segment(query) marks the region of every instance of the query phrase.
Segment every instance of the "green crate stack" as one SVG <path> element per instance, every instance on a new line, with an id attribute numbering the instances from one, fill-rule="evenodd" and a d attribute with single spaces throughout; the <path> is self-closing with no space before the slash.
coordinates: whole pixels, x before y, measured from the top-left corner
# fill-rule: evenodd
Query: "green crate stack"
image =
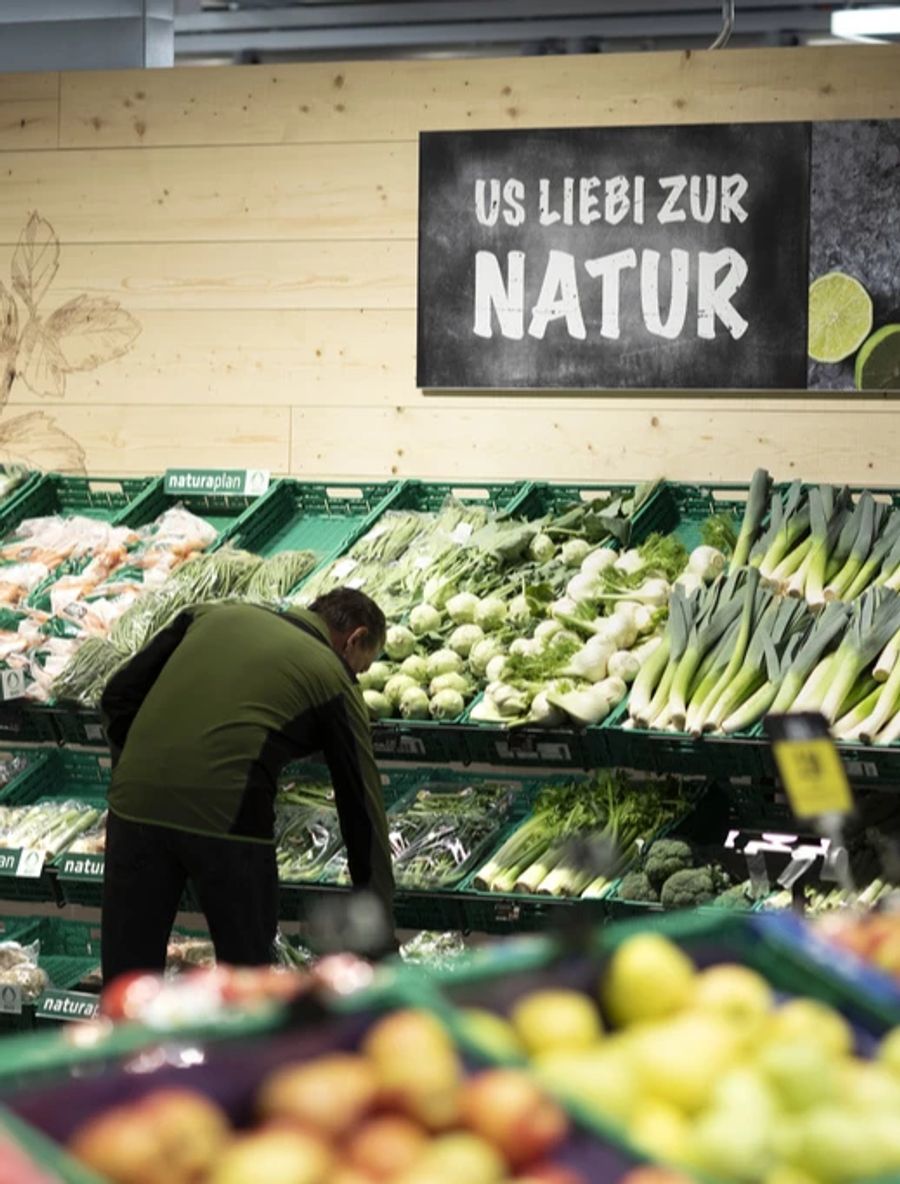
<path id="1" fill-rule="evenodd" d="M 47 474 L 30 481 L 0 508 L 0 538 L 6 538 L 26 519 L 52 515 L 83 516 L 119 525 L 128 518 L 130 509 L 156 480 L 150 477 L 90 477 Z M 16 743 L 57 741 L 60 712 L 22 699 L 0 704 L 0 739 Z"/>
<path id="2" fill-rule="evenodd" d="M 55 795 L 63 800 L 72 799 L 88 802 L 99 809 L 106 809 L 106 796 L 111 773 L 111 759 L 105 751 L 91 752 L 63 748 L 59 750 L 55 771 L 57 781 Z M 90 861 L 96 868 L 86 873 L 78 874 L 64 852 L 54 862 L 58 888 L 65 903 L 100 907 L 102 899 L 102 857 L 77 857 L 82 861 Z"/>
<path id="3" fill-rule="evenodd" d="M 512 512 L 532 486 L 530 482 L 494 483 L 465 483 L 429 482 L 412 479 L 402 483 L 357 534 L 355 541 L 360 538 L 380 520 L 386 512 L 401 511 L 438 513 L 449 499 L 484 505 L 495 511 Z M 464 745 L 463 734 L 459 726 L 465 715 L 454 721 L 386 719 L 372 729 L 376 757 L 387 760 L 410 760 L 431 763 L 466 763 L 471 759 Z"/>
<path id="4" fill-rule="evenodd" d="M 474 702 L 462 718 L 466 728 L 463 739 L 468 760 L 477 763 L 511 764 L 536 767 L 543 763 L 572 768 L 602 768 L 610 764 L 610 756 L 604 736 L 591 729 L 590 744 L 585 732 L 571 727 L 547 729 L 505 729 L 492 723 L 481 723 L 470 718 Z M 632 483 L 565 483 L 531 482 L 524 487 L 509 508 L 511 513 L 533 520 L 552 513 L 559 513 L 574 505 L 613 495 L 628 497 L 639 487 Z M 648 511 L 653 505 L 658 495 L 650 492 L 632 517 L 632 541 L 641 541 L 654 529 L 646 520 Z M 610 547 L 619 545 L 613 540 L 609 540 Z"/>
<path id="5" fill-rule="evenodd" d="M 364 533 L 400 487 L 396 482 L 349 483 L 345 482 L 327 484 L 288 479 L 278 481 L 253 505 L 244 512 L 228 531 L 227 540 L 230 545 L 268 557 L 277 553 L 294 550 L 314 551 L 321 563 L 329 561 Z"/>
<path id="6" fill-rule="evenodd" d="M 100 930 L 96 923 L 69 921 L 56 917 L 41 917 L 25 920 L 23 924 L 12 929 L 6 940 L 15 940 L 26 946 L 36 941 L 40 942 L 38 965 L 48 974 L 50 991 L 69 991 L 78 985 L 86 975 L 96 969 L 100 961 Z M 0 1027 L 31 1027 L 41 1018 L 53 1018 L 52 1014 L 42 1014 L 42 996 L 35 1004 L 23 1006 L 22 1016 L 0 1016 Z"/>

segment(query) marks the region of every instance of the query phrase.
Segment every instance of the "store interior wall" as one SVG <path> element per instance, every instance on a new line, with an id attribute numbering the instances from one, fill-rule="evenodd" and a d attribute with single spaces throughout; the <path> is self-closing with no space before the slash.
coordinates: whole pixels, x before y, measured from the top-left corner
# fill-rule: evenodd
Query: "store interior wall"
<path id="1" fill-rule="evenodd" d="M 900 45 L 522 59 L 396 62 L 0 75 L 0 402 L 0 458 L 106 475 L 158 471 L 170 466 L 261 467 L 314 479 L 371 477 L 604 479 L 617 477 L 745 480 L 759 463 L 781 476 L 894 484 L 900 429 L 900 391 L 879 396 L 810 393 L 546 392 L 422 393 L 415 385 L 416 312 L 417 140 L 419 130 L 900 117 Z M 32 273 L 33 310 L 14 294 L 13 274 L 25 259 Z"/>

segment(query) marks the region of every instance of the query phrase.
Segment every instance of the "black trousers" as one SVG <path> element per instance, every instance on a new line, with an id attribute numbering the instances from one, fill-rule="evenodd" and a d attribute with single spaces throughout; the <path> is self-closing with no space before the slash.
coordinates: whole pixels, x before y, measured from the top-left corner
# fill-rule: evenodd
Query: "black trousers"
<path id="1" fill-rule="evenodd" d="M 234 965 L 265 965 L 271 960 L 278 915 L 278 882 L 275 845 L 235 839 L 196 835 L 170 828 L 125 820 L 108 812 L 101 932 L 103 980 L 108 983 L 121 973 L 144 970 L 158 972 L 164 970 L 168 941 L 185 885 L 190 881 L 206 919 L 218 961 Z"/>

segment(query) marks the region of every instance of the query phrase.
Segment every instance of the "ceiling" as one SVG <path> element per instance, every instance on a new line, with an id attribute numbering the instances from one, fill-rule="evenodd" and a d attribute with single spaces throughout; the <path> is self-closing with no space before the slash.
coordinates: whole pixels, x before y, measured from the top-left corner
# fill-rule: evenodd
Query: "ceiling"
<path id="1" fill-rule="evenodd" d="M 709 46 L 722 29 L 726 0 L 387 0 L 316 0 L 176 0 L 175 45 L 176 64 L 221 64 L 365 57 L 436 57 L 526 55 L 700 48 Z M 854 0 L 853 4 L 815 3 L 808 0 L 737 0 L 730 47 L 815 45 L 830 40 L 830 12 L 841 7 L 879 7 L 887 0 Z"/>

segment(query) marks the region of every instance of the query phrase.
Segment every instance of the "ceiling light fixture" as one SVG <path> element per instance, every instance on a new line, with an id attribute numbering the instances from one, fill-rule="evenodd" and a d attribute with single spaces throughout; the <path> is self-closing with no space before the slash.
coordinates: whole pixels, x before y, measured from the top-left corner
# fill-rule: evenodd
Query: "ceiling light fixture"
<path id="1" fill-rule="evenodd" d="M 831 31 L 834 36 L 850 39 L 872 39 L 900 37 L 900 6 L 887 6 L 853 9 L 844 9 L 833 12 L 831 16 Z"/>

